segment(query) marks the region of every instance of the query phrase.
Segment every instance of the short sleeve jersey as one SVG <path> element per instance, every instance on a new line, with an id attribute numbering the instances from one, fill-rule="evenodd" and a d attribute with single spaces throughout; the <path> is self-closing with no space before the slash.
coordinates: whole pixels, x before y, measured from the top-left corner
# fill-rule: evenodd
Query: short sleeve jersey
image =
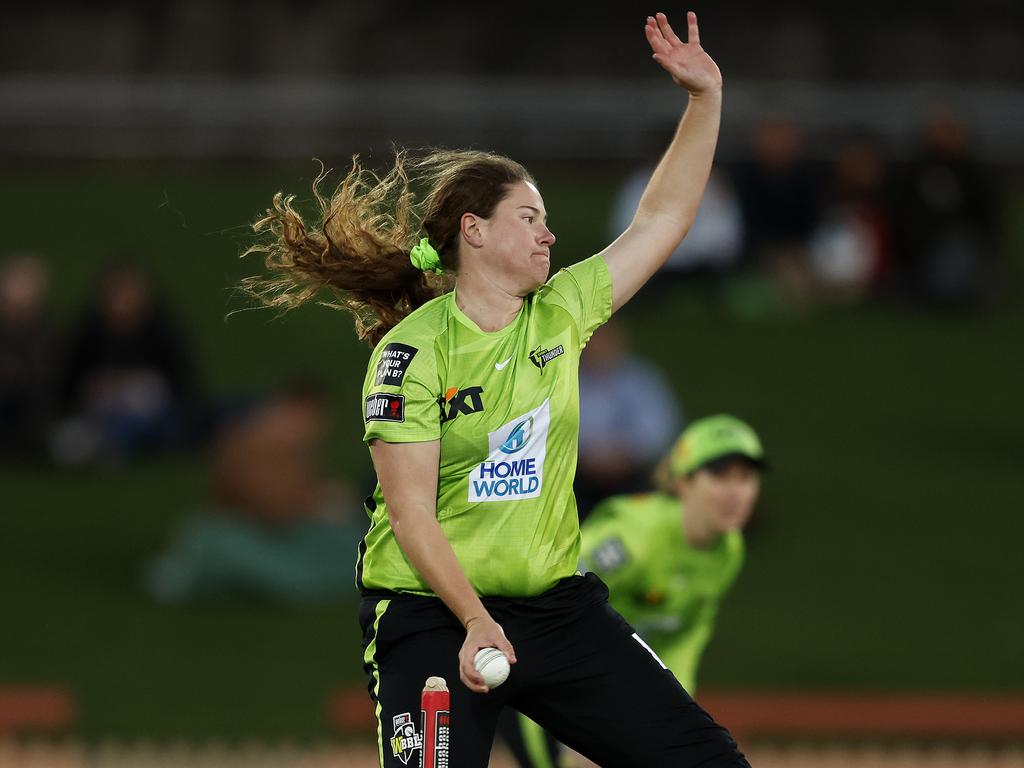
<path id="1" fill-rule="evenodd" d="M 584 523 L 582 531 L 582 557 L 586 569 L 597 573 L 609 586 L 611 604 L 637 631 L 673 672 L 687 690 L 693 692 L 699 659 L 711 635 L 720 602 L 742 568 L 745 542 L 740 531 L 727 532 L 709 549 L 696 548 L 687 541 L 683 532 L 681 507 L 677 497 L 659 493 L 638 495 L 614 497 L 599 504 Z"/>
<path id="2" fill-rule="evenodd" d="M 441 440 L 436 514 L 438 520 L 472 586 L 481 596 L 535 596 L 578 570 L 580 535 L 572 484 L 576 466 L 579 418 L 578 358 L 592 332 L 611 315 L 611 282 L 605 261 L 599 254 L 560 271 L 527 298 L 515 321 L 497 332 L 484 332 L 458 308 L 454 292 L 432 300 L 405 318 L 382 339 L 373 353 L 363 387 L 365 439 L 396 443 Z M 429 595 L 432 591 L 401 551 L 389 523 L 385 500 L 379 484 L 366 504 L 371 527 L 360 545 L 357 578 L 359 587 Z"/>

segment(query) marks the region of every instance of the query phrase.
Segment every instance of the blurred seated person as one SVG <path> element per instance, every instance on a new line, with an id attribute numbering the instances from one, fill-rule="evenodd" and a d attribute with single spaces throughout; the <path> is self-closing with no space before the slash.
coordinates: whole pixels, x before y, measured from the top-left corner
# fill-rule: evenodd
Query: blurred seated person
<path id="1" fill-rule="evenodd" d="M 662 375 L 654 366 L 631 353 L 628 340 L 620 324 L 613 318 L 593 334 L 581 358 L 579 379 L 580 389 L 580 411 L 579 456 L 574 488 L 581 521 L 585 519 L 591 508 L 603 498 L 646 489 L 650 472 L 679 429 L 681 419 L 680 408 L 672 391 Z"/>
<path id="2" fill-rule="evenodd" d="M 971 305 L 984 301 L 994 288 L 995 244 L 997 225 L 997 196 L 992 174 L 972 155 L 966 124 L 959 115 L 947 108 L 933 110 L 926 124 L 921 148 L 902 173 L 892 218 L 896 224 L 894 258 L 896 284 L 901 293 L 913 299 L 937 305 Z"/>
<path id="3" fill-rule="evenodd" d="M 320 385 L 297 382 L 267 399 L 244 408 L 218 429 L 212 443 L 212 484 L 210 507 L 187 520 L 166 552 L 148 566 L 145 579 L 146 589 L 159 600 L 174 601 L 234 596 L 287 601 L 319 600 L 354 594 L 356 548 L 365 528 L 357 504 L 343 485 L 323 479 L 318 464 L 328 419 L 326 397 Z"/>
<path id="4" fill-rule="evenodd" d="M 43 455 L 50 416 L 55 357 L 55 334 L 46 313 L 47 274 L 42 259 L 30 253 L 9 256 L 0 266 L 0 458 L 29 459 Z"/>
<path id="5" fill-rule="evenodd" d="M 889 271 L 891 233 L 887 200 L 887 166 L 878 142 L 866 134 L 851 137 L 843 143 L 835 154 L 826 193 L 826 206 L 821 220 L 810 239 L 810 257 L 818 296 L 834 303 L 849 303 L 862 300 L 882 285 Z"/>
<path id="6" fill-rule="evenodd" d="M 743 243 L 743 220 L 739 202 L 729 177 L 717 168 L 713 168 L 692 227 L 685 238 L 654 277 L 655 284 L 674 283 L 680 278 L 691 278 L 696 274 L 719 275 L 727 272 L 737 265 Z M 629 226 L 644 190 L 665 147 L 676 131 L 674 123 L 664 131 L 659 133 L 649 147 L 647 161 L 630 174 L 621 185 L 615 201 L 609 223 L 609 230 L 615 238 Z"/>
<path id="7" fill-rule="evenodd" d="M 150 281 L 139 269 L 126 264 L 115 264 L 100 277 L 96 296 L 70 337 L 64 361 L 60 386 L 63 419 L 53 439 L 54 459 L 63 464 L 81 464 L 96 460 L 117 462 L 182 446 L 188 438 L 193 396 L 193 376 L 191 355 L 183 336 L 166 311 L 156 303 Z"/>
<path id="8" fill-rule="evenodd" d="M 790 305 L 799 306 L 808 302 L 813 292 L 813 278 L 807 252 L 808 242 L 819 220 L 819 190 L 816 170 L 805 157 L 804 137 L 800 125 L 788 115 L 767 115 L 756 121 L 752 128 L 750 154 L 737 168 L 736 185 L 743 212 L 746 256 L 752 265 L 768 274 Z"/>

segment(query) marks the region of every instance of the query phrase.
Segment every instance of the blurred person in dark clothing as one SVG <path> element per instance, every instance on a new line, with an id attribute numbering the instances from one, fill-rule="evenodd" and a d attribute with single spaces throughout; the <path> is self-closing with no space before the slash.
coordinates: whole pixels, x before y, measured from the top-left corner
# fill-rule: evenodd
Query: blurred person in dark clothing
<path id="1" fill-rule="evenodd" d="M 895 281 L 898 292 L 917 300 L 941 305 L 971 305 L 983 301 L 992 290 L 996 220 L 996 196 L 992 176 L 971 156 L 966 125 L 954 111 L 943 108 L 933 112 L 926 125 L 921 149 L 905 170 L 898 188 L 893 215 L 896 224 Z"/>
<path id="2" fill-rule="evenodd" d="M 167 312 L 156 302 L 150 281 L 139 269 L 124 263 L 111 266 L 99 280 L 97 294 L 71 335 L 62 368 L 59 396 L 63 420 L 55 434 L 52 449 L 58 463 L 78 464 L 96 460 L 120 461 L 183 446 L 188 436 L 194 393 L 191 355 L 184 338 Z"/>
<path id="3" fill-rule="evenodd" d="M 579 380 L 580 406 L 579 456 L 574 487 L 580 520 L 584 520 L 595 505 L 606 497 L 647 490 L 650 472 L 680 429 L 681 409 L 669 385 L 659 370 L 631 352 L 628 338 L 619 323 L 613 318 L 593 334 L 581 358 Z"/>
<path id="4" fill-rule="evenodd" d="M 753 125 L 750 157 L 739 165 L 736 176 L 736 185 L 743 212 L 747 259 L 751 266 L 767 272 L 790 303 L 799 305 L 808 301 L 813 290 L 807 251 L 808 240 L 819 220 L 819 183 L 815 169 L 804 157 L 803 134 L 797 122 L 788 116 L 777 115 L 762 118 Z"/>
<path id="5" fill-rule="evenodd" d="M 233 596 L 290 601 L 320 600 L 355 594 L 353 562 L 357 545 L 366 527 L 360 510 L 345 485 L 325 479 L 320 472 L 320 458 L 328 420 L 326 390 L 315 382 L 298 381 L 270 397 L 235 410 L 216 430 L 212 444 L 210 501 L 208 507 L 186 520 L 167 551 L 147 566 L 146 589 L 159 600 L 175 601 Z"/>
<path id="6" fill-rule="evenodd" d="M 52 407 L 56 336 L 46 313 L 47 272 L 41 258 L 31 254 L 11 255 L 0 267 L 0 457 L 20 459 L 34 458 L 43 455 Z"/>
<path id="7" fill-rule="evenodd" d="M 810 238 L 809 248 L 817 295 L 829 301 L 847 303 L 864 299 L 884 281 L 890 269 L 891 247 L 891 226 L 888 207 L 888 172 L 887 163 L 877 140 L 867 133 L 850 137 L 841 144 L 833 158 L 830 177 L 825 192 L 825 208 L 820 222 Z"/>

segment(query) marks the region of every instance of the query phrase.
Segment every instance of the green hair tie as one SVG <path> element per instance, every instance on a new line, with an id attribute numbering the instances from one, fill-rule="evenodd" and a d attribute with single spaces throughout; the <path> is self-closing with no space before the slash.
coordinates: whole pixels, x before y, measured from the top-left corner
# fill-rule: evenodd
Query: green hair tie
<path id="1" fill-rule="evenodd" d="M 437 274 L 442 274 L 443 270 L 439 254 L 430 244 L 428 237 L 423 237 L 416 246 L 413 247 L 410 252 L 410 261 L 416 268 L 422 271 L 432 270 Z"/>

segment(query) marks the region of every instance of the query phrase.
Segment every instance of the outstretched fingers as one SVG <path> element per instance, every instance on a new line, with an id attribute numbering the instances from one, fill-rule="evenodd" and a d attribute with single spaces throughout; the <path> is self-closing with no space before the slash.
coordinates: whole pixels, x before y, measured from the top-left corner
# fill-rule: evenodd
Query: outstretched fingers
<path id="1" fill-rule="evenodd" d="M 687 89 L 692 97 L 711 91 L 720 91 L 722 79 L 717 66 L 701 45 L 696 13 L 691 11 L 686 13 L 687 41 L 680 40 L 670 24 L 666 15 L 660 12 L 647 18 L 645 33 L 653 52 L 652 58 L 670 75 L 676 84 Z"/>
<path id="2" fill-rule="evenodd" d="M 671 27 L 666 15 L 660 12 L 656 14 L 656 22 L 659 30 L 664 38 L 670 45 L 675 46 L 683 44 Z"/>
<path id="3" fill-rule="evenodd" d="M 669 52 L 671 47 L 664 37 L 655 18 L 648 16 L 645 28 L 645 34 L 650 45 L 656 56 L 659 54 L 665 54 Z"/>
<path id="4" fill-rule="evenodd" d="M 700 44 L 699 32 L 696 13 L 691 11 L 687 13 L 688 31 L 688 43 L 698 45 Z"/>

